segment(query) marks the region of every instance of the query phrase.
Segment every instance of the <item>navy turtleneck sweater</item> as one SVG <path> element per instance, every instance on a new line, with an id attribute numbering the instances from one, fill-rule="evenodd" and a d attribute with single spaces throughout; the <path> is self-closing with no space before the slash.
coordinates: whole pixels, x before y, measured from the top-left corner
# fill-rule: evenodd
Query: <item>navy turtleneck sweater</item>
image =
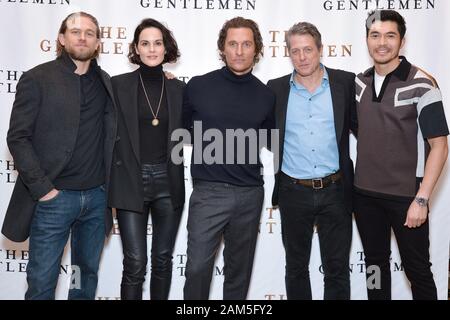
<path id="1" fill-rule="evenodd" d="M 236 130 L 241 128 L 244 132 L 252 128 L 258 137 L 258 129 L 271 129 L 275 128 L 274 113 L 275 98 L 271 90 L 250 72 L 243 75 L 236 75 L 226 67 L 191 79 L 186 87 L 183 105 L 183 119 L 185 127 L 191 129 L 194 148 L 191 161 L 191 174 L 194 179 L 227 183 L 239 186 L 257 186 L 264 185 L 259 158 L 259 140 L 245 139 L 244 148 L 239 148 L 238 139 L 226 139 L 226 129 Z M 211 131 L 213 138 L 208 140 L 203 134 L 209 129 L 216 129 Z M 219 131 L 223 139 L 223 145 L 216 136 Z M 197 120 L 201 122 L 201 130 L 198 130 L 200 123 L 194 124 Z M 234 148 L 229 146 L 234 143 Z"/>
<path id="2" fill-rule="evenodd" d="M 159 121 L 158 126 L 153 126 L 152 121 L 154 118 L 149 106 L 140 81 L 139 79 L 138 90 L 138 116 L 140 143 L 140 156 L 142 164 L 154 164 L 165 163 L 167 159 L 168 130 L 169 120 L 168 106 L 165 91 L 163 95 L 160 108 L 157 117 Z M 139 70 L 143 80 L 144 86 L 154 113 L 156 114 L 161 94 L 163 72 L 162 65 L 151 67 L 141 63 Z"/>

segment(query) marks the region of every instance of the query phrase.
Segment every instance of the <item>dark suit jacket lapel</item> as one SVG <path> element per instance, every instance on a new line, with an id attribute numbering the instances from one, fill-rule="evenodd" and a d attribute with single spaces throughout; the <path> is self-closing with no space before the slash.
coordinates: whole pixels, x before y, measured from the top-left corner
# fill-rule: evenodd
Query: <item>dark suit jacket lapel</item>
<path id="1" fill-rule="evenodd" d="M 289 74 L 283 78 L 283 80 L 281 84 L 280 91 L 278 94 L 277 105 L 276 115 L 277 123 L 277 127 L 280 131 L 279 138 L 280 160 L 279 164 L 281 169 L 281 163 L 283 154 L 286 122 L 287 108 L 290 90 L 290 83 L 289 83 L 291 75 Z"/>
<path id="2" fill-rule="evenodd" d="M 177 85 L 175 81 L 171 81 L 165 78 L 165 83 L 167 106 L 169 114 L 169 131 L 167 145 L 170 146 L 173 144 L 170 138 L 171 134 L 175 129 L 179 128 L 179 124 L 181 120 L 182 122 L 180 108 L 183 102 L 182 92 Z M 169 153 L 172 148 L 168 148 Z"/>
<path id="3" fill-rule="evenodd" d="M 138 111 L 138 104 L 137 97 L 138 93 L 139 75 L 137 70 L 130 74 L 129 79 L 120 84 L 118 92 L 118 98 L 122 113 L 123 114 L 128 131 L 132 147 L 132 148 L 139 163 L 140 163 L 139 135 Z"/>
<path id="4" fill-rule="evenodd" d="M 180 108 L 179 107 L 182 103 L 182 96 L 179 92 L 179 90 L 174 81 L 171 81 L 166 78 L 165 81 L 165 90 L 169 116 L 169 133 L 173 132 L 177 127 L 177 116 L 179 116 L 179 112 Z M 169 146 L 170 144 L 170 133 L 169 135 Z"/>
<path id="5" fill-rule="evenodd" d="M 329 78 L 330 88 L 332 99 L 335 127 L 336 136 L 338 147 L 340 143 L 340 139 L 342 136 L 342 132 L 344 123 L 345 107 L 345 103 L 344 86 L 340 83 L 338 79 L 335 78 L 335 74 L 333 70 L 326 68 Z"/>
<path id="6" fill-rule="evenodd" d="M 110 99 L 111 103 L 107 103 L 107 107 L 111 108 L 111 110 L 106 110 L 105 114 L 107 113 L 111 113 L 114 123 L 114 128 L 111 128 L 115 131 L 116 131 L 116 127 L 117 121 L 116 122 L 117 112 L 117 107 L 115 101 L 112 85 L 110 78 L 103 72 L 100 72 L 102 82 L 105 88 Z"/>
<path id="7" fill-rule="evenodd" d="M 110 78 L 109 80 L 103 72 L 100 72 L 102 82 L 105 87 L 110 98 L 114 101 L 114 97 L 111 83 Z"/>

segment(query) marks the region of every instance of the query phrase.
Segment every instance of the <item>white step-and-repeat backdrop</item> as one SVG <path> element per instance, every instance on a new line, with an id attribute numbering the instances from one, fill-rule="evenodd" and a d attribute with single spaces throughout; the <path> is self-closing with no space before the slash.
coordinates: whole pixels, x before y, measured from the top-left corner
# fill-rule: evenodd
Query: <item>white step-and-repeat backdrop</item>
<path id="1" fill-rule="evenodd" d="M 55 58 L 57 31 L 62 20 L 71 12 L 82 10 L 97 16 L 101 27 L 102 49 L 99 64 L 112 75 L 127 72 L 135 67 L 127 62 L 128 46 L 136 26 L 143 18 L 151 17 L 166 23 L 177 39 L 182 56 L 177 63 L 165 67 L 186 83 L 191 78 L 222 66 L 216 47 L 218 33 L 224 21 L 238 15 L 253 19 L 259 24 L 264 40 L 264 56 L 253 72 L 264 82 L 292 71 L 284 40 L 284 33 L 296 22 L 307 21 L 314 23 L 323 34 L 323 64 L 357 73 L 371 66 L 365 43 L 365 19 L 369 10 L 375 8 L 396 9 L 407 19 L 406 45 L 403 52 L 411 62 L 420 66 L 435 76 L 442 90 L 447 115 L 450 119 L 450 66 L 448 59 L 450 44 L 446 35 L 450 34 L 450 1 L 443 0 L 262 0 L 5 0 L 0 0 L 0 108 L 0 224 L 3 219 L 17 174 L 6 144 L 6 135 L 17 82 L 23 72 L 39 64 Z M 252 279 L 248 299 L 285 299 L 284 276 L 284 250 L 282 246 L 279 212 L 271 209 L 270 198 L 274 178 L 268 174 L 265 178 L 266 199 L 261 217 L 260 231 Z M 450 177 L 445 168 L 433 198 L 430 216 L 430 228 L 432 269 L 434 273 L 440 299 L 446 299 L 448 286 L 449 234 Z M 26 267 L 28 259 L 28 242 L 14 244 L 0 235 L 0 299 L 23 299 L 26 288 Z M 121 242 L 116 222 L 113 233 L 106 243 L 99 274 L 97 299 L 119 299 L 122 264 Z M 182 299 L 186 258 L 186 228 L 187 210 L 185 210 L 179 231 L 174 254 L 173 277 L 170 299 Z M 355 225 L 349 267 L 351 271 L 352 299 L 366 299 L 363 252 Z M 393 299 L 411 299 L 409 286 L 402 268 L 397 247 L 393 239 L 391 264 Z M 323 280 L 317 236 L 314 236 L 310 268 L 314 299 L 323 299 Z M 67 247 L 63 260 L 57 293 L 57 299 L 66 299 L 69 283 L 70 261 Z M 220 251 L 215 266 L 210 299 L 222 299 L 223 263 Z M 186 195 L 188 200 L 192 189 L 189 171 L 186 167 Z M 149 280 L 144 285 L 144 297 L 149 298 Z M 149 220 L 148 235 L 152 234 L 152 226 Z M 355 141 L 351 140 L 354 160 Z"/>

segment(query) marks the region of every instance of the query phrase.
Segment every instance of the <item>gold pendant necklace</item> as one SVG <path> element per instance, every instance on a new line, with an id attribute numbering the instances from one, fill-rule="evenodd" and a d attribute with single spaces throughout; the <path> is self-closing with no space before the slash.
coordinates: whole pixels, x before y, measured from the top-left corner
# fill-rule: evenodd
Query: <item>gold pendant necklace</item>
<path id="1" fill-rule="evenodd" d="M 154 112 L 149 100 L 144 84 L 141 74 L 140 72 L 139 74 L 140 80 L 146 99 L 152 114 L 154 118 L 151 122 L 152 125 L 156 127 L 157 126 L 159 125 L 159 119 L 157 118 L 161 105 L 163 95 L 164 91 L 164 88 L 165 78 L 163 73 L 162 78 L 162 85 L 160 97 L 156 113 Z"/>

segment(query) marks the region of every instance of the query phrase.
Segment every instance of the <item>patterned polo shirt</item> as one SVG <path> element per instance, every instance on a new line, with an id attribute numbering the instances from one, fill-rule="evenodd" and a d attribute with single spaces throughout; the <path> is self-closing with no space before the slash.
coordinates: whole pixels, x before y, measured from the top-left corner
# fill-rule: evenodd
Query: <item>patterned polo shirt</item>
<path id="1" fill-rule="evenodd" d="M 379 96 L 375 93 L 374 80 L 374 66 L 356 77 L 356 92 L 358 123 L 357 157 L 354 183 L 356 191 L 380 197 L 398 197 L 408 199 L 415 196 L 420 182 L 423 177 L 426 160 L 430 149 L 427 139 L 442 136 L 447 136 L 449 132 L 445 116 L 440 90 L 435 80 L 423 70 L 409 63 L 405 57 L 401 57 L 401 63 L 396 69 L 385 77 Z"/>

